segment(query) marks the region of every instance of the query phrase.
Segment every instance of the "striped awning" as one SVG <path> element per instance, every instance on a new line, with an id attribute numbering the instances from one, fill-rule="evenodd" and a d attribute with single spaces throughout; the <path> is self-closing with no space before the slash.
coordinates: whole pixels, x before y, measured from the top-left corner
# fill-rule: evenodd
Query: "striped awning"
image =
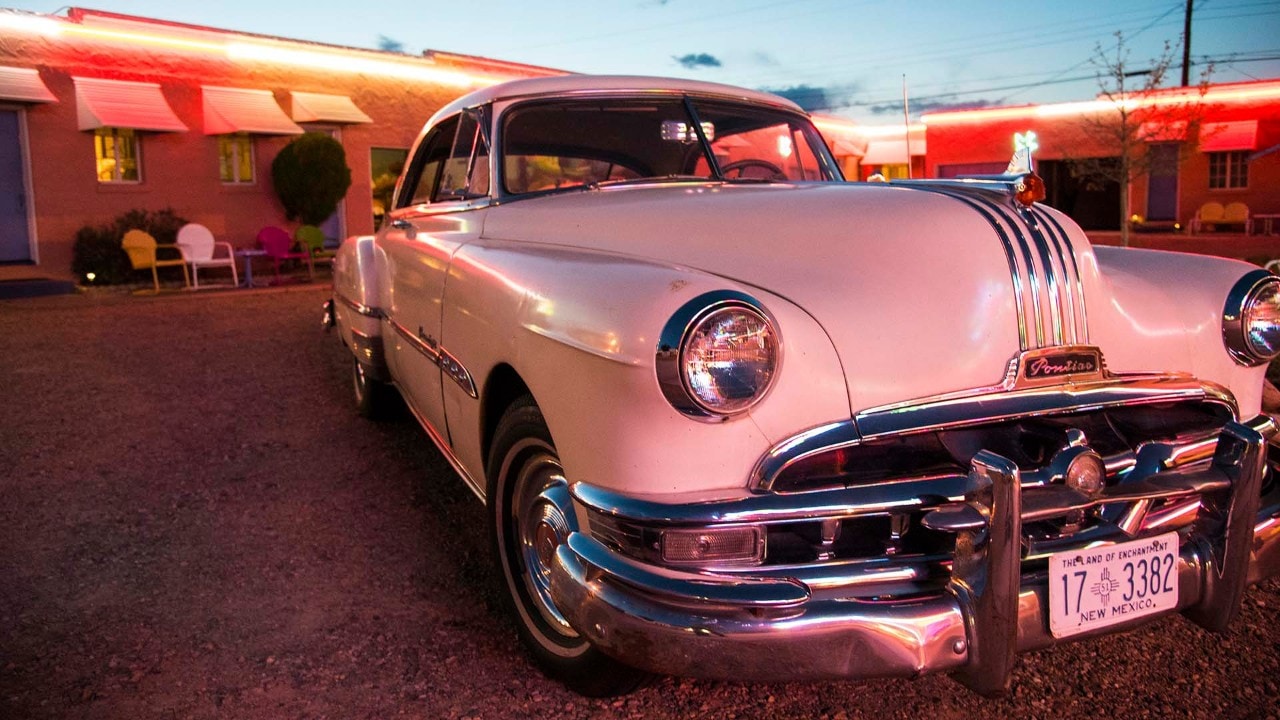
<path id="1" fill-rule="evenodd" d="M 0 100 L 4 100 L 24 102 L 57 102 L 57 99 L 41 79 L 36 69 L 20 68 L 0 66 Z"/>
<path id="2" fill-rule="evenodd" d="M 272 135 L 295 135 L 304 133 L 303 129 L 291 120 L 280 107 L 271 92 L 267 90 L 202 86 L 204 125 L 204 134 L 209 135 L 229 134 L 238 132 Z"/>
<path id="3" fill-rule="evenodd" d="M 160 86 L 156 83 L 73 77 L 76 93 L 78 124 L 79 130 L 93 130 L 104 127 L 126 128 L 166 132 L 184 132 L 189 129 L 177 117 L 165 99 Z"/>
<path id="4" fill-rule="evenodd" d="M 349 96 L 291 91 L 292 119 L 297 122 L 326 122 L 344 124 L 371 123 L 372 119 L 358 108 Z"/>
<path id="5" fill-rule="evenodd" d="M 1200 152 L 1223 152 L 1243 150 L 1255 150 L 1257 143 L 1257 120 L 1213 123 L 1205 123 L 1200 129 Z"/>

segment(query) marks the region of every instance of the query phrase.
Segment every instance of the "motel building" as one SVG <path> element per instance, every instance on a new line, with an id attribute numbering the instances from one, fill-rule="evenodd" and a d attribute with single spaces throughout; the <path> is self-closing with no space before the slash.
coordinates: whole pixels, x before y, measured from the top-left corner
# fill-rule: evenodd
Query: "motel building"
<path id="1" fill-rule="evenodd" d="M 36 278 L 83 281 L 71 273 L 74 241 L 79 228 L 106 224 L 129 210 L 171 210 L 237 248 L 252 248 L 259 229 L 271 225 L 293 229 L 271 187 L 270 168 L 278 151 L 306 130 L 328 133 L 343 145 L 353 181 L 344 200 L 322 229 L 330 240 L 373 232 L 388 188 L 425 120 L 444 104 L 473 89 L 508 80 L 562 74 L 558 70 L 435 51 L 417 55 L 334 46 L 74 8 L 59 16 L 0 9 L 0 281 Z M 1070 173 L 1071 159 L 1112 156 L 1114 150 L 1082 136 L 1082 123 L 1115 108 L 1093 101 L 934 113 L 909 126 L 865 127 L 837 117 L 814 117 L 848 179 L 946 177 L 1003 172 L 1012 153 L 1014 134 L 1036 133 L 1038 170 L 1048 183 L 1050 202 L 1089 229 L 1117 228 L 1120 197 L 1116 186 L 1079 180 Z M 1171 89 L 1143 99 L 1134 109 L 1150 118 L 1139 126 L 1145 152 L 1160 156 L 1152 173 L 1131 187 L 1131 211 L 1150 227 L 1186 226 L 1205 203 L 1246 205 L 1256 232 L 1280 229 L 1280 172 L 1280 81 L 1212 85 L 1206 93 Z M 1178 108 L 1191 98 L 1198 104 L 1196 119 L 1162 121 L 1162 108 Z"/>
<path id="2" fill-rule="evenodd" d="M 1157 91 L 1128 102 L 1131 120 L 1125 124 L 1135 157 L 1151 170 L 1130 187 L 1129 216 L 1137 229 L 1169 230 L 1190 228 L 1192 219 L 1207 205 L 1236 206 L 1236 211 L 1246 211 L 1253 232 L 1280 232 L 1280 79 L 1211 85 L 1202 93 L 1201 88 L 1179 88 Z M 1118 163 L 1118 140 L 1099 141 L 1103 133 L 1115 138 L 1117 105 L 1102 98 L 1089 101 L 930 113 L 923 117 L 928 146 L 924 167 L 924 176 L 945 178 L 1003 172 L 1015 148 L 1015 136 L 1034 133 L 1036 171 L 1046 180 L 1049 204 L 1067 213 L 1087 230 L 1119 230 L 1120 200 L 1118 184 L 1072 177 L 1072 162 L 1102 157 Z M 1206 225 L 1203 230 L 1243 232 L 1245 223 Z"/>
<path id="3" fill-rule="evenodd" d="M 437 109 L 470 90 L 509 80 L 561 74 L 565 71 L 434 51 L 417 55 L 334 46 L 76 8 L 55 16 L 0 8 L 0 281 L 45 278 L 84 282 L 71 271 L 75 233 L 85 225 L 105 225 L 127 211 L 172 209 L 177 215 L 208 227 L 216 238 L 238 249 L 254 247 L 257 232 L 267 225 L 293 229 L 271 187 L 272 159 L 292 138 L 309 130 L 327 133 L 342 143 L 353 182 L 338 210 L 322 227 L 329 240 L 374 232 L 382 202 L 423 124 Z M 850 178 L 858 176 L 858 160 L 874 148 L 851 121 L 820 117 L 819 124 Z"/>
<path id="4" fill-rule="evenodd" d="M 72 8 L 63 17 L 0 9 L 0 281 L 35 278 L 83 281 L 71 274 L 74 237 L 81 226 L 106 224 L 131 209 L 156 211 L 168 208 L 237 248 L 253 247 L 258 230 L 270 224 L 293 230 L 271 187 L 272 159 L 294 137 L 308 131 L 326 132 L 342 143 L 353 180 L 344 201 L 323 228 L 329 239 L 373 232 L 375 223 L 375 184 L 383 188 L 399 168 L 422 125 L 435 110 L 472 89 L 513 79 L 561 74 L 556 70 L 437 52 L 414 55 L 331 46 Z"/>

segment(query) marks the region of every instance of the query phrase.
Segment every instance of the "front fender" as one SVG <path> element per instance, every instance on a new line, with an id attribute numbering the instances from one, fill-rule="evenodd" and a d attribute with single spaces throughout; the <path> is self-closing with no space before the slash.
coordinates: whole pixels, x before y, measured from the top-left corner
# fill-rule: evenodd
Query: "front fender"
<path id="1" fill-rule="evenodd" d="M 1090 323 L 1095 342 L 1103 349 L 1109 370 L 1113 372 L 1182 371 L 1229 388 L 1237 400 L 1241 417 L 1251 417 L 1260 412 L 1262 379 L 1266 367 L 1244 368 L 1230 357 L 1223 340 L 1223 314 L 1230 289 L 1245 275 L 1257 267 L 1240 261 L 1182 253 L 1101 246 L 1093 248 L 1100 286 L 1092 296 Z"/>
<path id="2" fill-rule="evenodd" d="M 792 304 L 770 293 L 702 272 L 612 254 L 525 243 L 491 241 L 465 246 L 453 259 L 447 284 L 442 333 L 444 344 L 481 384 L 499 365 L 511 365 L 521 376 L 542 408 L 570 481 L 582 480 L 635 493 L 741 489 L 757 460 L 776 442 L 802 429 L 849 416 L 848 393 L 840 363 L 830 339 L 813 319 Z M 778 322 L 783 349 L 779 373 L 770 394 L 746 414 L 718 424 L 692 419 L 675 410 L 663 396 L 654 370 L 659 332 L 680 306 L 707 292 L 727 289 L 747 293 L 760 301 Z M 445 400 L 455 454 L 478 477 L 483 477 L 482 404 L 446 383 Z"/>

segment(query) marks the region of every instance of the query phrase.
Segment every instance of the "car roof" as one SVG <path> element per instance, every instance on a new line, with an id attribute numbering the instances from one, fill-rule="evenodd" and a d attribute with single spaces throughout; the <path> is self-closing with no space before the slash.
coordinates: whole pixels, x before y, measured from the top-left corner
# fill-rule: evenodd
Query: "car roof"
<path id="1" fill-rule="evenodd" d="M 528 97 L 591 93 L 636 92 L 670 92 L 727 97 L 784 107 L 799 112 L 804 112 L 798 105 L 784 98 L 770 93 L 717 83 L 684 79 L 644 76 L 572 74 L 568 75 L 515 80 L 476 90 L 454 101 L 437 113 L 437 117 L 442 117 L 460 110 L 496 101 Z"/>

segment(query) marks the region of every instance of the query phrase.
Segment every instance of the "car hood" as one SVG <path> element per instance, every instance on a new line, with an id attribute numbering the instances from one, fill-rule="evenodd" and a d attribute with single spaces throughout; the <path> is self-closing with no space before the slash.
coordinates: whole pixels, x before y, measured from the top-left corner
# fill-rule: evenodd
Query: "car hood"
<path id="1" fill-rule="evenodd" d="M 818 321 L 830 337 L 845 371 L 851 412 L 938 394 L 999 384 L 1020 347 L 1014 283 L 1004 246 L 987 220 L 960 201 L 938 194 L 888 185 L 688 185 L 621 187 L 523 200 L 492 208 L 483 226 L 486 239 L 544 243 L 603 251 L 693 268 L 762 289 L 793 302 Z M 782 328 L 785 372 L 803 369 L 803 353 L 786 346 L 786 328 Z"/>

